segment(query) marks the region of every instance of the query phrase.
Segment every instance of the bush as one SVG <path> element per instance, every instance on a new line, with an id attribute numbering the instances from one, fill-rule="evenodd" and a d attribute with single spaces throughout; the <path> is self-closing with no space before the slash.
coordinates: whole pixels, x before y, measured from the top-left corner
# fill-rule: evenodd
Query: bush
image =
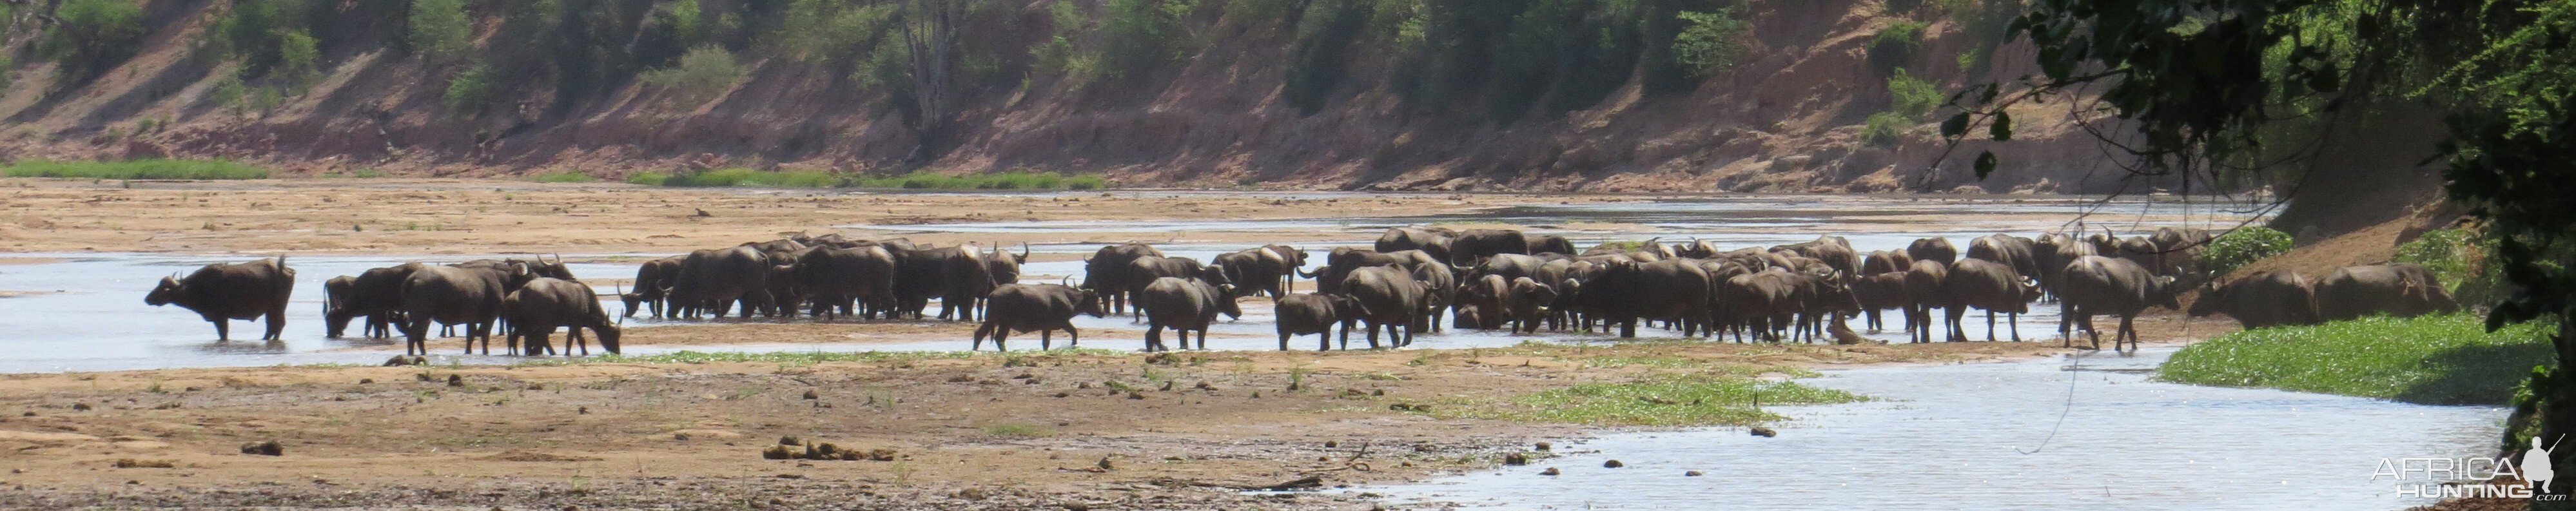
<path id="1" fill-rule="evenodd" d="M 451 78 L 442 98 L 444 103 L 451 111 L 461 114 L 470 114 L 479 112 L 487 108 L 497 92 L 493 68 L 487 64 L 475 66 Z"/>
<path id="2" fill-rule="evenodd" d="M 597 178 L 575 171 L 560 172 L 543 174 L 528 177 L 533 181 L 547 183 L 582 183 L 597 182 Z"/>
<path id="3" fill-rule="evenodd" d="M 287 78 L 300 86 L 314 80 L 318 75 L 318 42 L 303 30 L 297 30 L 283 34 L 280 40 L 279 51 L 281 61 L 280 70 Z"/>
<path id="4" fill-rule="evenodd" d="M 408 17 L 409 32 L 406 39 L 413 52 L 432 65 L 443 65 L 461 61 L 471 49 L 472 26 L 465 9 L 464 0 L 412 0 Z"/>
<path id="5" fill-rule="evenodd" d="M 1693 78 L 1706 78 L 1732 67 L 1747 53 L 1746 35 L 1750 30 L 1750 22 L 1737 18 L 1733 8 L 1714 12 L 1681 12 L 1676 16 L 1687 25 L 1675 37 L 1672 53 L 1675 63 L 1681 67 Z"/>
<path id="6" fill-rule="evenodd" d="M 2503 298 L 2502 290 L 2507 289 L 2500 267 L 2488 264 L 2495 247 L 2492 241 L 2482 239 L 2472 232 L 2455 229 L 2425 231 L 2418 239 L 2399 245 L 2395 260 L 2424 266 L 2435 274 L 2459 302 L 2470 305 L 2492 304 Z"/>
<path id="7" fill-rule="evenodd" d="M 23 161 L 0 168 L 0 175 L 11 177 L 85 178 L 90 179 L 261 179 L 269 176 L 265 169 L 223 160 L 191 160 L 145 159 L 113 162 L 73 162 Z"/>
<path id="8" fill-rule="evenodd" d="M 1879 112 L 1868 117 L 1861 133 L 1861 138 L 1864 143 L 1872 146 L 1885 147 L 1894 146 L 1899 142 L 1904 131 L 1917 122 L 1913 119 L 1896 112 Z"/>
<path id="9" fill-rule="evenodd" d="M 1887 87 L 1891 97 L 1891 104 L 1893 111 L 1911 120 L 1920 121 L 1947 101 L 1937 86 L 1912 76 L 1903 67 L 1895 70 L 1887 82 Z"/>
<path id="10" fill-rule="evenodd" d="M 745 71 L 731 53 L 717 46 L 709 45 L 690 50 L 675 66 L 647 71 L 640 78 L 643 82 L 670 91 L 673 97 L 685 104 L 694 105 L 712 99 L 741 79 Z"/>
<path id="11" fill-rule="evenodd" d="M 241 65 L 240 73 L 247 79 L 269 75 L 282 69 L 294 72 L 288 56 L 290 39 L 300 38 L 306 70 L 310 71 L 315 41 L 305 29 L 304 19 L 310 7 L 305 0 L 240 0 L 231 4 L 231 8 L 217 21 L 208 34 L 223 51 L 239 61 Z"/>
<path id="12" fill-rule="evenodd" d="M 2535 365 L 2547 364 L 2552 350 L 2542 322 L 2515 324 L 2494 332 L 2485 332 L 2484 323 L 2476 314 L 2462 313 L 2399 319 L 2382 316 L 2310 326 L 2266 328 L 2234 333 L 2182 349 L 2160 368 L 2161 379 L 2188 384 L 2257 387 L 2369 397 L 2428 404 L 2507 404 L 2516 387 Z"/>
<path id="13" fill-rule="evenodd" d="M 1182 22 L 1196 6 L 1197 0 L 1108 0 L 1102 27 L 1104 41 L 1103 70 L 1109 77 L 1136 78 L 1158 69 L 1163 65 L 1181 60 L 1187 56 L 1193 41 Z"/>
<path id="14" fill-rule="evenodd" d="M 68 85 L 84 82 L 122 63 L 137 53 L 147 32 L 141 24 L 141 8 L 135 0 L 68 0 L 60 5 L 54 13 L 59 22 L 38 46 L 39 53 L 56 61 L 64 80 L 57 85 Z"/>
<path id="15" fill-rule="evenodd" d="M 2284 232 L 2260 226 L 2248 226 L 2236 229 L 2212 240 L 2201 254 L 2199 264 L 2212 277 L 2224 276 L 2245 264 L 2284 253 L 2290 250 L 2293 244 L 2292 237 Z"/>
<path id="16" fill-rule="evenodd" d="M 1901 20 L 1892 23 L 1874 34 L 1867 49 L 1867 58 L 1874 68 L 1884 75 L 1911 63 L 1922 44 L 1923 34 L 1927 24 L 1919 21 Z"/>
<path id="17" fill-rule="evenodd" d="M 1361 36 L 1371 11 L 1368 6 L 1348 0 L 1311 5 L 1306 12 L 1306 20 L 1298 24 L 1301 32 L 1291 50 L 1289 67 L 1284 74 L 1283 97 L 1290 105 L 1309 115 L 1318 112 L 1347 73 L 1347 49 L 1354 40 Z"/>

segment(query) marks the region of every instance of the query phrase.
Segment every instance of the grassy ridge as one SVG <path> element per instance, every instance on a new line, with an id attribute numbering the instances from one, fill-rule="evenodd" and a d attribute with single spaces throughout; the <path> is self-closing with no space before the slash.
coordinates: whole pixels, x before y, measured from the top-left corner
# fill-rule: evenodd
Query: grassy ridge
<path id="1" fill-rule="evenodd" d="M 0 168 L 0 174 L 9 177 L 81 178 L 90 179 L 261 179 L 269 177 L 269 171 L 258 167 L 222 160 L 194 160 L 144 159 L 138 160 L 107 162 L 76 162 L 22 161 Z"/>
<path id="2" fill-rule="evenodd" d="M 642 173 L 631 176 L 627 182 L 654 186 L 697 187 L 749 186 L 799 188 L 829 188 L 833 187 L 950 190 L 1050 190 L 1055 189 L 1088 190 L 1106 188 L 1106 180 L 1096 176 L 1067 176 L 1053 172 L 1010 172 L 957 176 L 920 172 L 898 176 L 838 176 L 822 171 L 766 171 L 738 168 L 730 168 L 680 174 Z"/>
<path id="3" fill-rule="evenodd" d="M 2160 376 L 2167 381 L 2201 385 L 2257 387 L 2369 397 L 2425 404 L 2509 404 L 2515 387 L 2535 366 L 2548 362 L 2551 348 L 2539 323 L 2514 325 L 2492 333 L 2484 332 L 2483 321 L 2474 314 L 2454 314 L 2401 319 L 2378 317 L 2310 326 L 2270 328 L 2240 332 L 2184 348 L 2163 365 Z"/>

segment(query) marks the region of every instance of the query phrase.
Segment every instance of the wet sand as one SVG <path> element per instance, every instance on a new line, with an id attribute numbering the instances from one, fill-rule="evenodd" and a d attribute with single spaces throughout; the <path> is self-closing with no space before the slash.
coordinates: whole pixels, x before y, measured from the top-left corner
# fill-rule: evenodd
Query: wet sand
<path id="1" fill-rule="evenodd" d="M 1181 353 L 1165 359 L 1133 354 L 1072 353 L 890 358 L 865 362 L 664 364 L 590 363 L 504 367 L 282 367 L 0 376 L 0 464 L 12 470 L 0 507 L 426 506 L 430 508 L 705 507 L 846 505 L 859 508 L 1090 506 L 1109 508 L 1366 508 L 1368 495 L 1347 493 L 1242 494 L 1238 488 L 1273 485 L 1315 475 L 1327 486 L 1407 480 L 1491 466 L 1537 441 L 1579 439 L 1592 430 L 1582 426 L 1439 418 L 1390 405 L 1449 406 L 1455 398 L 1519 394 L 1588 381 L 1614 381 L 1673 368 L 1599 362 L 1661 357 L 1694 366 L 1815 367 L 2017 359 L 2059 352 L 2052 343 L 1974 343 L 1834 346 L 1671 343 L 1428 351 Z M 892 449 L 891 461 L 763 460 L 761 451 L 784 435 L 863 450 Z M 240 454 L 241 444 L 280 441 L 283 457 Z"/>

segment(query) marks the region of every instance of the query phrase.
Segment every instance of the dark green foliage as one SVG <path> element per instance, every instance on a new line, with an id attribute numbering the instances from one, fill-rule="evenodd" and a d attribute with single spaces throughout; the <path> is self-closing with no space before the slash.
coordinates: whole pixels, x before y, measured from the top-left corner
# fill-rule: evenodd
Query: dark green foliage
<path id="1" fill-rule="evenodd" d="M 1884 147 L 1896 145 L 1904 131 L 1916 123 L 1914 119 L 1897 112 L 1880 112 L 1867 117 L 1861 134 L 1862 142 L 1870 145 Z"/>
<path id="2" fill-rule="evenodd" d="M 465 115 L 477 113 L 487 108 L 497 93 L 499 87 L 494 68 L 488 64 L 471 67 L 451 78 L 442 96 L 443 102 L 452 112 Z"/>
<path id="3" fill-rule="evenodd" d="M 464 0 L 412 0 L 407 17 L 408 25 L 407 42 L 410 49 L 425 61 L 435 64 L 445 64 L 459 61 L 472 50 L 470 41 L 472 27 L 466 13 Z"/>
<path id="4" fill-rule="evenodd" d="M 241 73 L 247 78 L 266 76 L 285 63 L 284 48 L 289 34 L 303 34 L 312 7 L 304 0 L 243 0 L 233 3 L 230 9 L 213 27 L 209 36 L 242 65 Z"/>
<path id="5" fill-rule="evenodd" d="M 1101 29 L 1104 42 L 1102 70 L 1110 77 L 1136 79 L 1183 59 L 1196 50 L 1197 40 L 1185 22 L 1197 5 L 1197 0 L 1108 0 Z"/>
<path id="6" fill-rule="evenodd" d="M 1315 21 L 1298 23 L 1299 36 L 1290 55 L 1290 66 L 1285 72 L 1284 98 L 1290 105 L 1309 115 L 1319 110 L 1334 90 L 1346 77 L 1349 57 L 1346 53 L 1354 40 L 1360 37 L 1371 12 L 1368 5 L 1354 0 L 1326 0 L 1308 7 L 1304 16 Z"/>
<path id="7" fill-rule="evenodd" d="M 1911 65 L 1922 45 L 1926 23 L 1909 20 L 1898 20 L 1881 29 L 1873 35 L 1867 50 L 1867 58 L 1873 68 L 1883 74 L 1891 73 L 1897 69 Z"/>
<path id="8" fill-rule="evenodd" d="M 2212 240 L 2201 254 L 2199 264 L 2212 277 L 2225 276 L 2242 265 L 2284 253 L 2292 249 L 2293 241 L 2290 235 L 2281 231 L 2259 226 L 2249 226 L 2235 229 Z"/>
<path id="9" fill-rule="evenodd" d="M 1747 51 L 1750 23 L 1737 17 L 1735 10 L 1728 9 L 1715 12 L 1682 12 L 1676 16 L 1686 24 L 1673 42 L 1672 53 L 1675 63 L 1693 78 L 1703 78 L 1715 75 L 1737 64 Z"/>
<path id="10" fill-rule="evenodd" d="M 140 6 L 133 0 L 69 0 L 59 6 L 54 15 L 62 22 L 47 33 L 37 49 L 57 63 L 61 78 L 56 85 L 67 86 L 84 83 L 131 58 L 137 53 L 147 32 L 142 23 Z"/>

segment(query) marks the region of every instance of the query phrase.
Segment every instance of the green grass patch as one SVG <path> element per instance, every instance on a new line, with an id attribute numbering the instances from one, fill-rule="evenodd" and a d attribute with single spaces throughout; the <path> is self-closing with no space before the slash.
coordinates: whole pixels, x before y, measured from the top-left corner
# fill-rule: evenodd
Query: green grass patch
<path id="1" fill-rule="evenodd" d="M 9 177 L 81 178 L 94 179 L 263 179 L 269 176 L 268 170 L 257 167 L 223 160 L 194 160 L 145 159 L 113 162 L 78 162 L 22 161 L 0 168 L 0 174 Z"/>
<path id="2" fill-rule="evenodd" d="M 527 178 L 533 181 L 547 183 L 587 183 L 599 181 L 598 178 L 581 173 L 569 171 L 534 175 Z"/>
<path id="3" fill-rule="evenodd" d="M 763 171 L 750 169 L 733 168 L 676 174 L 647 172 L 630 176 L 627 182 L 651 186 L 696 187 L 748 186 L 799 188 L 827 188 L 834 187 L 937 190 L 1089 190 L 1107 188 L 1106 180 L 1096 176 L 1069 176 L 1053 172 L 1009 172 L 956 176 L 923 172 L 894 176 L 839 176 L 819 171 Z"/>
<path id="4" fill-rule="evenodd" d="M 2203 385 L 2271 388 L 2378 398 L 2425 404 L 2508 404 L 2515 388 L 2536 366 L 2548 363 L 2552 351 L 2540 322 L 2510 326 L 2493 333 L 2484 331 L 2482 319 L 2472 314 L 2451 314 L 2402 319 L 2379 317 L 2309 326 L 2266 328 L 2235 333 L 2182 349 L 2160 368 L 2162 380 Z"/>
<path id="5" fill-rule="evenodd" d="M 1691 374 L 1651 375 L 1620 383 L 1589 383 L 1502 399 L 1458 403 L 1454 406 L 1432 407 L 1431 415 L 1458 418 L 1477 418 L 1615 426 L 1682 426 L 1747 425 L 1779 421 L 1785 418 L 1755 406 L 1756 401 L 1763 406 L 1858 402 L 1865 398 L 1843 391 L 1811 387 L 1791 382 L 1765 383 L 1743 375 L 1761 371 L 1750 369 Z"/>

